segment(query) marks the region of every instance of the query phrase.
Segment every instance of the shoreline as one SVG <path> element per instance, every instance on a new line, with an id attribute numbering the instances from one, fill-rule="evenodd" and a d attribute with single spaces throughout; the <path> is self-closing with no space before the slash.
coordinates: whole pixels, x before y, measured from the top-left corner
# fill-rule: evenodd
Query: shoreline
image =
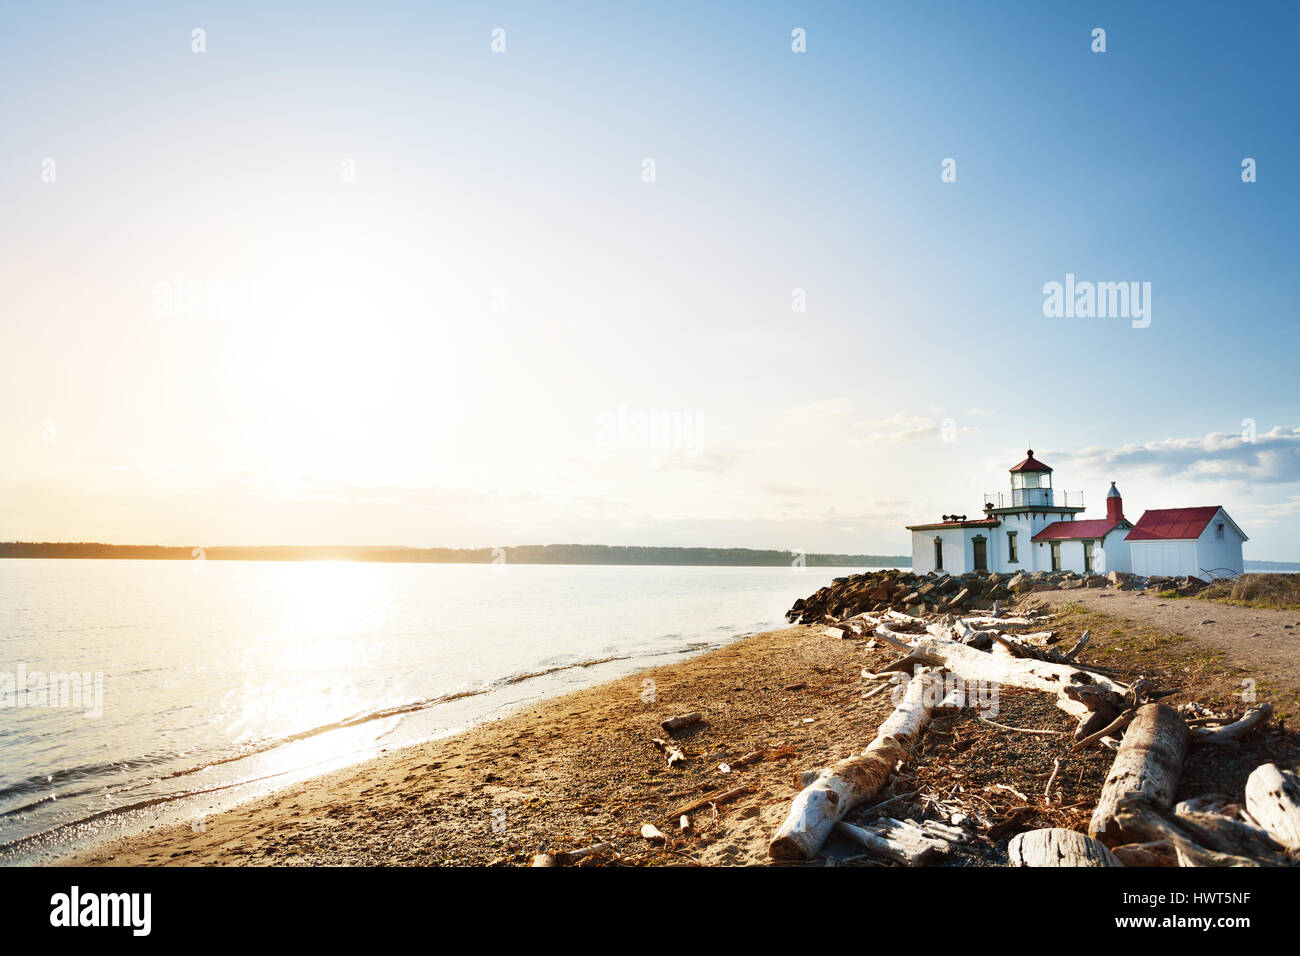
<path id="1" fill-rule="evenodd" d="M 716 640 L 691 642 L 681 647 L 585 659 L 497 678 L 475 689 L 450 693 L 435 703 L 421 702 L 402 709 L 409 717 L 426 718 L 436 710 L 440 722 L 449 721 L 451 726 L 429 734 L 401 733 L 396 741 L 383 745 L 362 745 L 303 764 L 296 763 L 246 779 L 214 782 L 210 788 L 150 797 L 137 804 L 100 812 L 6 844 L 0 866 L 61 865 L 64 861 L 94 854 L 99 848 L 142 838 L 150 830 L 189 827 L 190 821 L 273 798 L 287 789 L 310 786 L 327 776 L 345 776 L 370 763 L 477 730 L 529 708 L 622 679 L 661 665 L 667 659 L 679 663 L 759 633 L 748 630 Z M 216 760 L 211 764 L 183 771 L 179 776 L 191 777 L 210 767 L 272 755 L 301 742 L 290 737 L 263 751 Z M 82 846 L 58 846 L 70 842 L 66 836 L 107 817 L 112 828 L 81 840 Z M 382 723 L 386 715 L 374 715 L 357 724 L 319 729 L 303 736 L 303 740 Z M 607 672 L 590 683 L 570 675 L 579 672 L 598 673 Z"/>
<path id="2" fill-rule="evenodd" d="M 647 821 L 664 827 L 671 809 L 714 790 L 754 785 L 754 792 L 728 805 L 727 813 L 747 816 L 789 789 L 789 775 L 810 760 L 830 760 L 891 709 L 886 695 L 859 710 L 845 706 L 847 696 L 857 697 L 862 653 L 852 642 L 823 639 L 817 627 L 799 626 L 742 637 L 724 646 L 533 703 L 450 736 L 407 747 L 295 784 L 206 817 L 201 832 L 186 824 L 162 824 L 59 857 L 52 865 L 423 865 L 522 862 L 541 849 L 571 849 L 601 839 L 612 839 L 623 853 L 645 849 L 636 831 Z M 677 740 L 690 757 L 685 765 L 670 769 L 650 740 L 666 735 L 658 724 L 668 716 L 700 709 L 707 719 Z M 793 747 L 798 753 L 724 774 L 717 766 L 761 747 L 774 751 Z"/>
<path id="3" fill-rule="evenodd" d="M 389 752 L 208 816 L 201 831 L 185 824 L 160 825 L 60 857 L 59 866 L 276 865 L 529 865 L 535 853 L 569 851 L 601 842 L 610 842 L 626 864 L 770 865 L 766 848 L 799 788 L 795 778 L 860 750 L 894 707 L 888 693 L 865 697 L 874 684 L 861 678 L 897 657 L 893 649 L 828 636 L 822 625 L 799 625 L 743 637 L 717 648 L 533 703 L 454 735 Z M 907 788 L 934 794 L 959 786 L 986 806 L 989 823 L 1008 823 L 1009 829 L 951 865 L 1006 865 L 1006 843 L 1015 829 L 1039 826 L 1083 827 L 1114 759 L 1103 747 L 1074 752 L 1044 730 L 1068 735 L 1075 725 L 1043 694 L 1003 687 L 996 724 L 983 723 L 967 712 L 932 725 L 903 773 Z M 1067 632 L 1121 628 L 1128 638 L 1099 646 L 1099 661 L 1164 681 L 1183 700 L 1230 704 L 1238 675 L 1203 639 L 1163 627 L 1153 601 L 1151 618 L 1107 617 L 1097 610 L 1060 608 Z M 1190 795 L 1211 788 L 1234 793 L 1260 760 L 1259 746 L 1291 763 L 1300 763 L 1296 734 L 1285 732 L 1242 745 L 1226 768 L 1218 755 L 1189 758 L 1182 785 Z M 653 740 L 670 736 L 658 726 L 665 718 L 693 711 L 704 714 L 703 722 L 672 737 L 687 760 L 670 768 Z M 1058 806 L 1026 808 L 1013 794 L 1039 794 L 1059 759 Z M 691 811 L 691 831 L 678 831 L 678 815 L 685 806 L 740 787 L 747 790 L 724 804 Z M 1264 694 L 1281 704 L 1297 689 L 1291 673 Z M 667 845 L 651 846 L 639 833 L 648 822 L 668 835 Z M 850 866 L 859 861 L 829 843 L 825 855 Z M 739 758 L 758 751 L 765 757 L 741 767 Z M 1278 612 L 1256 611 L 1261 622 L 1278 620 Z"/>

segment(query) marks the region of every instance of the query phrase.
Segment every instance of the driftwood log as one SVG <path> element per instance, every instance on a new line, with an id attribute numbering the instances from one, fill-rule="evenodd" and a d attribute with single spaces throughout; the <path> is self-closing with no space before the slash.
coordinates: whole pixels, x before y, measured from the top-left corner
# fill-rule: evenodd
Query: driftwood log
<path id="1" fill-rule="evenodd" d="M 862 846 L 875 856 L 912 866 L 924 866 L 933 864 L 953 850 L 954 846 L 965 841 L 968 837 L 957 828 L 947 827 L 929 821 L 919 824 L 910 820 L 897 820 L 888 818 L 860 827 L 842 820 L 835 828 L 836 832 Z"/>
<path id="2" fill-rule="evenodd" d="M 1134 795 L 1160 810 L 1171 807 L 1188 745 L 1188 729 L 1181 715 L 1166 705 L 1151 703 L 1139 707 L 1122 740 L 1090 822 L 1089 835 L 1109 846 L 1152 839 L 1141 834 L 1128 834 L 1116 819 L 1117 807 L 1123 797 Z"/>
<path id="3" fill-rule="evenodd" d="M 729 790 L 710 794 L 679 807 L 669 814 L 667 819 L 670 821 L 674 819 L 711 805 L 720 806 L 748 793 L 752 792 L 754 788 L 747 784 Z"/>
<path id="4" fill-rule="evenodd" d="M 1078 831 L 1060 828 L 1045 828 L 1019 833 L 1011 839 L 1008 848 L 1012 866 L 1023 867 L 1123 867 L 1123 863 L 1102 843 Z"/>
<path id="5" fill-rule="evenodd" d="M 542 852 L 535 855 L 532 862 L 532 867 L 558 867 L 568 865 L 590 856 L 597 856 L 606 854 L 612 851 L 613 843 L 603 842 L 572 851 Z"/>
<path id="6" fill-rule="evenodd" d="M 1258 766 L 1248 778 L 1245 791 L 1247 813 L 1264 829 L 1293 857 L 1300 856 L 1300 778 L 1295 771 L 1283 770 L 1271 763 Z"/>
<path id="7" fill-rule="evenodd" d="M 687 714 L 672 717 L 663 721 L 660 725 L 665 732 L 671 733 L 693 725 L 701 721 L 702 715 L 697 712 L 692 712 Z"/>
<path id="8" fill-rule="evenodd" d="M 874 796 L 900 762 L 906 760 L 930 719 L 936 700 L 927 690 L 932 678 L 923 670 L 910 680 L 901 702 L 881 726 L 876 737 L 862 753 L 845 759 L 824 770 L 795 797 L 787 818 L 768 846 L 770 857 L 780 860 L 809 859 L 816 855 L 829 834 L 849 810 Z"/>
<path id="9" fill-rule="evenodd" d="M 652 743 L 666 758 L 668 767 L 672 767 L 687 760 L 686 754 L 674 744 L 659 738 L 653 738 Z"/>
<path id="10" fill-rule="evenodd" d="M 1236 867 L 1283 866 L 1290 862 L 1283 852 L 1283 848 L 1264 831 L 1245 822 L 1217 815 L 1199 813 L 1177 814 L 1154 807 L 1143 799 L 1130 796 L 1121 799 L 1116 806 L 1116 824 L 1126 832 L 1143 835 L 1147 841 L 1165 840 L 1176 848 L 1179 865 L 1185 867 Z"/>
<path id="11" fill-rule="evenodd" d="M 943 666 L 967 681 L 977 681 L 1014 686 L 1045 692 L 1055 696 L 1058 707 L 1076 718 L 1085 719 L 1091 712 L 1086 705 L 1064 694 L 1064 687 L 1075 685 L 1088 685 L 1100 691 L 1127 695 L 1128 687 L 1110 678 L 1078 665 L 989 654 L 968 645 L 927 635 L 914 635 L 917 639 L 912 643 L 905 642 L 906 635 L 883 633 L 886 629 L 877 629 L 877 635 L 903 648 L 911 659 Z"/>
<path id="12" fill-rule="evenodd" d="M 1127 867 L 1179 867 L 1179 860 L 1177 852 L 1173 844 L 1165 839 L 1141 843 L 1130 843 L 1114 847 L 1112 851 L 1116 858 Z"/>

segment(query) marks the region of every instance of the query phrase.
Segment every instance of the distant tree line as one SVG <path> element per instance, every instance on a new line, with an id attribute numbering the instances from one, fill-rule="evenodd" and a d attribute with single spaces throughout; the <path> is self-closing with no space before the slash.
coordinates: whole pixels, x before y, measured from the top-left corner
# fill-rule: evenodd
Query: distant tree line
<path id="1" fill-rule="evenodd" d="M 117 545 L 94 542 L 0 542 L 0 558 L 45 558 L 190 560 L 201 557 L 207 560 L 319 561 L 331 560 L 418 563 L 491 563 L 601 565 L 792 566 L 800 563 L 810 567 L 840 567 L 911 566 L 910 555 L 810 554 L 802 556 L 786 551 L 730 548 L 695 548 L 589 545 L 533 545 L 498 548 L 457 549 L 384 546 L 256 546 L 196 548 L 191 546 Z"/>

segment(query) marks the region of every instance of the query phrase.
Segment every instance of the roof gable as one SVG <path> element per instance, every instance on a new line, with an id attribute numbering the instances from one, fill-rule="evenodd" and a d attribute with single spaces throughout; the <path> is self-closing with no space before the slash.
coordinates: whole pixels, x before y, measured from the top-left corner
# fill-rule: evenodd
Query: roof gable
<path id="1" fill-rule="evenodd" d="M 1204 506 L 1200 507 L 1146 510 L 1126 539 L 1131 541 L 1154 540 L 1188 540 L 1198 538 L 1213 518 L 1222 510 L 1221 506 Z M 1233 527 L 1240 533 L 1234 522 Z"/>

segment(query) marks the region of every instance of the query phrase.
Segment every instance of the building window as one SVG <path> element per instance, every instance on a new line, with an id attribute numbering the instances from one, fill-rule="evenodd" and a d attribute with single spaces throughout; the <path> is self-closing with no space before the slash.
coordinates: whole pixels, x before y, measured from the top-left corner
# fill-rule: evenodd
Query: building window
<path id="1" fill-rule="evenodd" d="M 972 541 L 973 549 L 973 570 L 978 571 L 987 571 L 987 539 L 983 536 L 975 536 Z"/>
<path id="2" fill-rule="evenodd" d="M 1018 563 L 1017 532 L 1007 532 L 1008 543 L 1009 563 Z"/>
<path id="3" fill-rule="evenodd" d="M 1051 571 L 1056 572 L 1061 571 L 1061 546 L 1059 541 L 1053 541 L 1050 543 L 1051 557 Z"/>
<path id="4" fill-rule="evenodd" d="M 942 538 L 937 536 L 934 540 L 935 566 L 936 570 L 943 570 L 943 559 Z"/>
<path id="5" fill-rule="evenodd" d="M 1083 542 L 1084 560 L 1084 573 L 1089 574 L 1093 573 L 1094 553 L 1095 542 L 1089 540 Z"/>
<path id="6" fill-rule="evenodd" d="M 1215 535 L 1216 540 L 1224 540 L 1225 536 L 1225 527 L 1223 523 L 1217 523 Z"/>

